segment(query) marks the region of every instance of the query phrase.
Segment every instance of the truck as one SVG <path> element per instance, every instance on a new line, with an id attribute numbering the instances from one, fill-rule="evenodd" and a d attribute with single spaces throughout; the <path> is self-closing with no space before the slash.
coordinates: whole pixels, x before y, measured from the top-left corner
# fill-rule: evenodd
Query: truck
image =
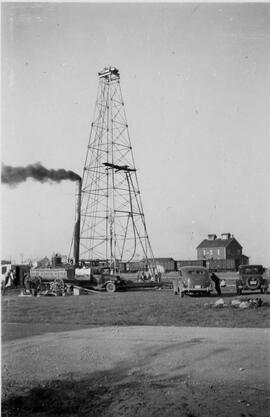
<path id="1" fill-rule="evenodd" d="M 48 283 L 52 282 L 56 280 L 61 280 L 65 283 L 72 285 L 79 285 L 87 289 L 101 290 L 105 290 L 110 293 L 114 292 L 119 289 L 125 287 L 126 281 L 121 278 L 119 274 L 113 274 L 109 267 L 97 267 L 89 268 L 87 272 L 79 269 L 77 273 L 77 269 L 71 265 L 67 266 L 63 266 L 46 268 L 32 268 L 30 271 L 30 277 L 38 279 L 44 283 Z M 84 272 L 83 274 L 78 272 Z"/>

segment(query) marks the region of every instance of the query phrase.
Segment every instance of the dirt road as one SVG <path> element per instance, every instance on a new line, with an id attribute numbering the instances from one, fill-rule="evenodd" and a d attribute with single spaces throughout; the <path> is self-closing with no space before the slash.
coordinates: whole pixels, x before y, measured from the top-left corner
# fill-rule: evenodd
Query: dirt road
<path id="1" fill-rule="evenodd" d="M 112 416 L 135 417 L 224 416 L 233 417 L 240 416 L 265 417 L 269 415 L 270 396 L 269 389 L 269 329 L 240 329 L 218 328 L 135 326 L 133 327 L 104 327 L 49 334 L 5 342 L 2 346 L 2 365 L 3 403 L 2 414 L 7 416 L 20 415 L 51 416 L 55 415 L 78 416 L 83 415 L 105 417 Z"/>

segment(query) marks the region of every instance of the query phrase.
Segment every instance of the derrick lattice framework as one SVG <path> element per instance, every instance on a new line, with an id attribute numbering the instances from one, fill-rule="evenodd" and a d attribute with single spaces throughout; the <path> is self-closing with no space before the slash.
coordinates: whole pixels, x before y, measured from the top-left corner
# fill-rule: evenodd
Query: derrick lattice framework
<path id="1" fill-rule="evenodd" d="M 119 261 L 127 262 L 133 260 L 150 260 L 149 264 L 153 265 L 153 255 L 147 231 L 130 138 L 120 84 L 120 75 L 118 70 L 112 66 L 100 72 L 97 98 L 84 169 L 82 184 L 81 226 L 80 239 L 80 258 L 93 260 L 97 259 L 106 260 L 112 268 Z"/>

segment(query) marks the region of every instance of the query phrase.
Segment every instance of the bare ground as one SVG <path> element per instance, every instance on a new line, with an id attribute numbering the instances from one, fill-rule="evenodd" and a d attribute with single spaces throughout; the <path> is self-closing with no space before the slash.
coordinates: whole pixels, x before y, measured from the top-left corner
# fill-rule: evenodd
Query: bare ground
<path id="1" fill-rule="evenodd" d="M 3 391 L 2 415 L 7 416 L 67 416 L 116 416 L 131 417 L 166 416 L 170 417 L 183 416 L 229 416 L 258 416 L 265 417 L 269 415 L 269 331 L 265 329 L 229 329 L 185 327 L 135 327 L 107 327 L 55 333 L 4 342 L 2 355 L 4 364 L 2 373 Z"/>
<path id="2" fill-rule="evenodd" d="M 2 298 L 2 416 L 36 416 L 153 417 L 210 417 L 214 416 L 243 417 L 265 417 L 270 415 L 269 369 L 269 305 L 269 295 L 251 294 L 246 297 L 262 297 L 265 306 L 257 309 L 237 310 L 229 306 L 231 299 L 237 298 L 229 287 L 223 296 L 228 308 L 214 309 L 208 306 L 216 301 L 216 297 L 187 297 L 183 299 L 173 295 L 172 291 L 147 291 L 72 297 L 24 298 L 11 293 Z"/>

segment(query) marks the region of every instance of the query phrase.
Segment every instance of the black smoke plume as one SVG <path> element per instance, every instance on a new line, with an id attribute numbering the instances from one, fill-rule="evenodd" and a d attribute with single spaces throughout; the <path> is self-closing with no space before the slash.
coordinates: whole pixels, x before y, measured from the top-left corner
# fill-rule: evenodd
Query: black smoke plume
<path id="1" fill-rule="evenodd" d="M 2 170 L 1 179 L 2 183 L 11 186 L 15 186 L 20 183 L 24 182 L 29 178 L 31 178 L 42 183 L 47 182 L 56 182 L 58 183 L 64 180 L 76 181 L 80 180 L 80 176 L 74 172 L 70 170 L 60 169 L 48 169 L 43 166 L 38 162 L 37 163 L 25 166 L 26 167 L 14 167 L 2 164 Z"/>

